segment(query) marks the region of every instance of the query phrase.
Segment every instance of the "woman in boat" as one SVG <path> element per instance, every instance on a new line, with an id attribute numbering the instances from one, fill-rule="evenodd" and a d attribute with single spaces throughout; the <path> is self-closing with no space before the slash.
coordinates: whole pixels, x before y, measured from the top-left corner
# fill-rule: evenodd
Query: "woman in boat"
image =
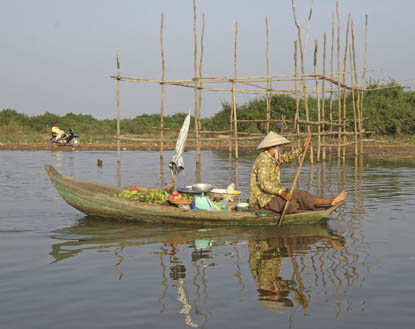
<path id="1" fill-rule="evenodd" d="M 290 201 L 288 206 L 287 213 L 292 213 L 298 210 L 311 209 L 320 206 L 333 206 L 345 200 L 348 194 L 343 190 L 340 194 L 335 197 L 329 198 L 324 198 L 310 194 L 309 192 L 301 190 L 296 190 L 291 194 L 280 182 L 280 165 L 287 162 L 291 162 L 297 159 L 305 149 L 305 142 L 301 148 L 291 152 L 280 153 L 280 145 L 292 143 L 282 136 L 274 132 L 270 132 L 256 148 L 264 150 L 257 157 L 251 170 L 249 190 L 249 202 L 251 207 L 257 210 L 262 208 L 276 212 L 282 212 L 286 201 Z"/>

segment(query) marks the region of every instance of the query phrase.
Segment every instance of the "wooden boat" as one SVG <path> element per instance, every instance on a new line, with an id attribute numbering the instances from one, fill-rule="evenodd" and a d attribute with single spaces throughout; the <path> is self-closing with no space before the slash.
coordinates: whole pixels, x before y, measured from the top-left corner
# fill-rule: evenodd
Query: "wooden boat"
<path id="1" fill-rule="evenodd" d="M 58 172 L 51 166 L 45 164 L 45 168 L 53 184 L 63 199 L 70 205 L 87 215 L 113 219 L 128 220 L 146 223 L 191 224 L 212 226 L 225 225 L 277 225 L 280 218 L 280 214 L 270 212 L 265 216 L 259 216 L 253 212 L 221 211 L 195 210 L 185 209 L 172 206 L 146 204 L 142 202 L 128 200 L 111 196 L 117 192 L 122 192 L 121 188 L 86 181 L 62 174 Z M 283 224 L 308 224 L 315 223 L 327 217 L 344 203 L 340 203 L 335 206 L 331 207 L 318 208 L 314 210 L 307 210 L 286 215 Z"/>

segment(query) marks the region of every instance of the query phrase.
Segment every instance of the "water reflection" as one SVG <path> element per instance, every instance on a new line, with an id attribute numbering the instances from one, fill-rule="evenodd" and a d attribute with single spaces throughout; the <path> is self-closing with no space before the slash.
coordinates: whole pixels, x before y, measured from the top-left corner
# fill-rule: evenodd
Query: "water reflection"
<path id="1" fill-rule="evenodd" d="M 196 327 L 199 319 L 206 325 L 209 313 L 201 307 L 209 298 L 209 284 L 216 285 L 208 280 L 208 270 L 220 264 L 220 269 L 232 280 L 236 279 L 242 295 L 253 288 L 257 291 L 257 298 L 261 305 L 274 312 L 283 313 L 290 309 L 296 308 L 307 309 L 311 303 L 311 291 L 321 280 L 323 289 L 333 289 L 337 291 L 345 285 L 348 278 L 342 275 L 342 268 L 348 270 L 356 260 L 341 253 L 345 250 L 345 238 L 337 233 L 326 223 L 275 228 L 207 228 L 199 229 L 191 227 L 152 226 L 110 221 L 88 217 L 84 217 L 77 225 L 53 232 L 50 236 L 54 241 L 50 254 L 53 258 L 53 264 L 85 252 L 111 251 L 118 259 L 113 265 L 118 273 L 118 279 L 122 280 L 129 273 L 123 272 L 131 266 L 119 266 L 128 262 L 130 258 L 122 256 L 132 248 L 151 247 L 153 263 L 158 263 L 159 272 L 153 275 L 161 277 L 158 287 L 159 291 L 160 312 L 164 312 L 170 299 L 166 297 L 171 295 L 170 287 L 175 287 L 175 296 L 181 307 L 179 313 L 183 314 L 185 323 L 191 327 Z M 256 287 L 250 287 L 246 280 L 248 274 L 256 281 Z M 359 276 L 358 271 L 353 274 Z"/>

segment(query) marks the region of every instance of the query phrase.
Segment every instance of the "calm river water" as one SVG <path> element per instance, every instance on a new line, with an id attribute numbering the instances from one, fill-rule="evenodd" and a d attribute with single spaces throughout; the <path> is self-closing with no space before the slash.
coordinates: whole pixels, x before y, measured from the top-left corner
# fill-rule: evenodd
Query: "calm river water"
<path id="1" fill-rule="evenodd" d="M 213 228 L 154 226 L 89 218 L 69 206 L 59 197 L 43 168 L 43 164 L 52 164 L 59 171 L 79 178 L 114 185 L 124 185 L 160 186 L 159 152 L 122 151 L 120 177 L 117 171 L 116 152 L 100 152 L 0 151 L 0 328 L 15 329 L 113 328 L 412 328 L 415 318 L 415 190 L 414 186 L 415 168 L 399 164 L 379 164 L 366 161 L 339 161 L 335 158 L 318 165 L 304 164 L 299 186 L 328 197 L 345 188 L 349 194 L 347 204 L 332 215 L 327 223 L 284 228 Z M 224 188 L 237 177 L 240 189 L 247 199 L 249 170 L 255 158 L 255 152 L 242 153 L 238 168 L 230 166 L 227 154 L 219 151 L 204 151 L 202 155 L 201 180 Z M 194 152 L 185 152 L 186 171 L 178 177 L 177 187 L 195 182 Z M 287 185 L 293 178 L 296 168 L 287 166 L 281 171 Z M 162 178 L 169 182 L 171 177 L 165 164 Z M 103 168 L 96 167 L 97 159 L 103 159 Z M 172 152 L 165 152 L 165 160 L 171 159 Z"/>

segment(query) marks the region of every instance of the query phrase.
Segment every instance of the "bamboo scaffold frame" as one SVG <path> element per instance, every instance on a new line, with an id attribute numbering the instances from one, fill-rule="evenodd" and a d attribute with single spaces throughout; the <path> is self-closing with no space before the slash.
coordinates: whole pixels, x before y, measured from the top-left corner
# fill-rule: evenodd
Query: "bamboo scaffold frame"
<path id="1" fill-rule="evenodd" d="M 299 139 L 308 136 L 317 136 L 316 161 L 325 160 L 327 156 L 327 148 L 337 147 L 337 157 L 346 157 L 346 146 L 354 144 L 354 155 L 363 154 L 362 138 L 364 133 L 363 126 L 363 98 L 364 92 L 371 89 L 366 88 L 366 73 L 376 71 L 367 68 L 367 35 L 368 19 L 366 14 L 365 27 L 364 60 L 363 69 L 358 69 L 356 64 L 355 37 L 353 19 L 348 15 L 342 70 L 340 63 L 341 44 L 340 13 L 338 2 L 336 2 L 336 9 L 332 16 L 330 71 L 326 71 L 327 42 L 326 33 L 324 33 L 322 57 L 322 73 L 318 68 L 318 40 L 314 41 L 313 63 L 314 61 L 313 73 L 306 73 L 305 62 L 311 21 L 314 4 L 313 0 L 306 23 L 304 43 L 302 37 L 302 29 L 297 19 L 295 4 L 295 0 L 291 0 L 293 17 L 297 32 L 297 38 L 294 42 L 294 73 L 282 75 L 271 74 L 269 54 L 269 19 L 265 17 L 266 47 L 265 51 L 266 67 L 266 75 L 243 77 L 237 77 L 237 55 L 238 23 L 235 23 L 233 77 L 211 77 L 202 75 L 202 63 L 204 47 L 205 21 L 205 14 L 203 13 L 200 49 L 198 44 L 196 0 L 193 0 L 194 70 L 194 78 L 185 80 L 165 80 L 165 57 L 163 41 L 164 23 L 164 15 L 161 13 L 160 32 L 160 42 L 162 74 L 160 80 L 123 76 L 120 71 L 120 57 L 117 51 L 117 76 L 111 76 L 117 83 L 117 137 L 118 161 L 120 161 L 120 140 L 158 143 L 160 148 L 160 157 L 162 161 L 164 149 L 169 146 L 164 132 L 173 130 L 165 127 L 164 122 L 165 88 L 172 86 L 190 88 L 194 89 L 194 129 L 188 133 L 193 136 L 196 153 L 196 164 L 200 164 L 200 152 L 207 142 L 212 146 L 228 147 L 231 160 L 233 153 L 237 161 L 239 157 L 239 141 L 243 142 L 243 146 L 253 146 L 249 142 L 255 143 L 271 130 L 272 124 L 278 123 L 284 136 Z M 140 136 L 122 135 L 120 124 L 120 82 L 152 83 L 161 85 L 160 126 L 155 128 L 161 131 L 159 138 L 140 138 Z M 229 118 L 229 130 L 217 131 L 203 131 L 201 124 L 202 92 L 231 92 L 231 102 Z M 236 100 L 238 94 L 263 95 L 265 100 L 264 117 L 252 120 L 238 119 L 238 108 Z M 273 111 L 272 99 L 277 95 L 286 95 L 295 96 L 295 106 L 292 119 L 287 119 L 282 115 L 278 118 L 272 117 Z M 265 124 L 263 133 L 250 133 L 239 128 L 245 123 Z M 309 99 L 309 95 L 315 95 L 315 108 L 317 120 L 311 120 Z M 333 62 L 335 60 L 334 51 L 335 42 L 337 46 L 337 69 L 335 73 Z M 314 147 L 310 144 L 310 162 L 314 163 Z M 281 83 L 294 85 L 292 87 L 278 88 L 274 86 Z M 335 116 L 333 107 L 335 94 L 338 108 Z M 346 101 L 350 97 L 352 105 L 347 107 Z M 335 17 L 337 22 L 337 35 L 335 35 Z M 357 76 L 360 72 L 362 76 L 360 83 Z M 301 102 L 305 113 L 301 113 Z M 346 130 L 352 126 L 353 132 Z M 349 44 L 349 34 L 351 34 L 351 41 Z M 353 137 L 353 143 L 348 140 Z M 288 128 L 289 123 L 293 128 Z M 350 113 L 348 118 L 348 108 Z"/>

